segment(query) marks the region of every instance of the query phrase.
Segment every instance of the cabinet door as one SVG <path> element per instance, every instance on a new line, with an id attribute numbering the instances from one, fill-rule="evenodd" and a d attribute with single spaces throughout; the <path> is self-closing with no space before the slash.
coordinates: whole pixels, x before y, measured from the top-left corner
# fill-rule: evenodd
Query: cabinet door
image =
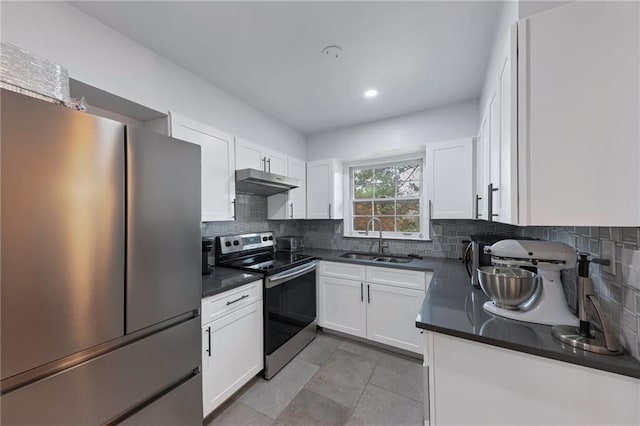
<path id="1" fill-rule="evenodd" d="M 331 197 L 332 183 L 331 178 L 332 172 L 330 163 L 326 161 L 315 161 L 307 163 L 307 192 L 313 196 L 307 198 L 307 217 L 310 219 L 323 219 L 330 218 L 332 206 L 331 205 Z"/>
<path id="2" fill-rule="evenodd" d="M 367 338 L 371 340 L 417 353 L 422 354 L 423 350 L 423 339 L 421 339 L 420 332 L 415 325 L 416 314 L 419 310 L 425 295 L 424 291 L 414 290 L 383 285 L 367 283 L 365 298 L 367 302 Z"/>
<path id="3" fill-rule="evenodd" d="M 323 327 L 359 337 L 366 337 L 366 331 L 365 284 L 362 282 L 323 276 L 319 276 L 319 313 L 318 317 L 319 325 Z M 415 317 L 416 310 L 413 315 Z"/>
<path id="4" fill-rule="evenodd" d="M 517 64 L 515 59 L 517 55 L 517 28 L 514 24 L 511 30 L 503 58 L 499 79 L 500 117 L 500 138 L 499 161 L 500 177 L 496 183 L 499 189 L 496 201 L 497 215 L 495 220 L 503 223 L 518 224 L 517 172 L 517 91 L 515 87 L 517 80 Z"/>
<path id="5" fill-rule="evenodd" d="M 302 219 L 306 219 L 306 164 L 303 160 L 299 160 L 288 156 L 287 161 L 287 176 L 298 179 L 300 183 L 299 187 L 291 190 L 285 193 L 276 194 L 272 196 L 268 197 L 268 219 L 273 220 Z"/>
<path id="6" fill-rule="evenodd" d="M 484 139 L 482 136 L 482 127 L 480 127 L 480 131 L 477 136 L 474 151 L 474 166 L 475 170 L 474 183 L 474 199 L 475 203 L 473 212 L 475 219 L 482 219 L 486 214 L 483 194 L 484 192 L 485 184 L 482 175 L 484 167 L 484 162 L 482 157 L 484 145 Z"/>
<path id="7" fill-rule="evenodd" d="M 342 182 L 341 163 L 335 160 L 320 160 L 318 161 L 312 161 L 307 163 L 307 193 L 314 195 L 307 198 L 307 219 L 341 219 L 343 215 Z"/>
<path id="8" fill-rule="evenodd" d="M 431 214 L 431 219 L 471 219 L 473 215 L 473 139 L 461 139 L 457 140 L 428 144 L 426 148 L 426 171 L 427 195 L 430 202 Z"/>
<path id="9" fill-rule="evenodd" d="M 289 157 L 288 160 L 288 176 L 298 179 L 301 182 L 299 187 L 289 191 L 290 213 L 290 217 L 294 219 L 306 219 L 306 165 L 305 161 Z"/>
<path id="10" fill-rule="evenodd" d="M 488 205 L 489 197 L 487 188 L 490 181 L 491 160 L 490 149 L 491 144 L 490 123 L 490 109 L 487 107 L 481 129 L 483 137 L 483 150 L 482 154 L 483 168 L 483 185 L 482 189 L 483 207 L 483 215 L 480 217 L 488 221 Z"/>
<path id="11" fill-rule="evenodd" d="M 433 332 L 431 355 L 429 359 L 431 405 L 434 409 L 430 416 L 433 424 L 446 425 L 639 425 L 638 402 L 640 398 L 640 382 L 635 379 L 562 362 L 444 335 Z M 463 410 L 460 401 L 465 401 Z"/>
<path id="12" fill-rule="evenodd" d="M 258 373 L 263 369 L 263 305 L 260 301 L 203 326 L 202 343 L 202 363 L 203 405 L 204 417 L 209 414 Z"/>
<path id="13" fill-rule="evenodd" d="M 263 151 L 264 151 L 263 147 L 241 138 L 237 137 L 235 146 L 236 150 L 235 164 L 235 168 L 239 170 L 249 168 L 266 171 L 266 158 Z"/>
<path id="14" fill-rule="evenodd" d="M 492 194 L 488 194 L 491 205 L 488 204 L 488 209 L 492 211 L 493 217 L 488 220 L 497 220 L 501 194 L 500 187 L 500 143 L 500 100 L 499 93 L 495 93 L 491 98 L 489 104 L 489 116 L 488 120 L 489 132 L 489 169 L 489 183 L 492 184 L 493 190 Z"/>
<path id="15" fill-rule="evenodd" d="M 636 2 L 574 2 L 520 21 L 518 31 L 519 170 L 520 224 L 525 225 L 638 226 L 640 221 L 640 127 L 637 120 L 640 115 L 640 5 Z"/>
<path id="16" fill-rule="evenodd" d="M 486 117 L 483 117 L 476 145 L 476 171 L 475 192 L 476 200 L 475 209 L 476 219 L 487 219 L 486 213 L 487 199 L 486 193 L 488 182 L 487 178 L 488 172 L 488 154 L 486 128 L 487 130 L 487 122 Z"/>
<path id="17" fill-rule="evenodd" d="M 290 176 L 287 169 L 287 155 L 279 152 L 266 149 L 263 149 L 263 155 L 266 159 L 266 171 L 272 173 L 286 176 Z"/>
<path id="18" fill-rule="evenodd" d="M 171 122 L 171 137 L 181 139 L 201 146 L 201 193 L 202 221 L 234 220 L 235 182 L 235 149 L 234 140 L 232 136 L 207 125 L 193 121 L 176 113 L 170 112 Z"/>

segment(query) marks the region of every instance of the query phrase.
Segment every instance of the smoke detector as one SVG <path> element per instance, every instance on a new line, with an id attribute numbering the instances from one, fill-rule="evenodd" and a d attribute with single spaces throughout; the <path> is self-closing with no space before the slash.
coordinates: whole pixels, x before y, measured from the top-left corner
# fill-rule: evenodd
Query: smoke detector
<path id="1" fill-rule="evenodd" d="M 321 53 L 323 57 L 333 60 L 338 60 L 341 58 L 343 51 L 341 47 L 336 45 L 332 45 L 324 48 Z"/>

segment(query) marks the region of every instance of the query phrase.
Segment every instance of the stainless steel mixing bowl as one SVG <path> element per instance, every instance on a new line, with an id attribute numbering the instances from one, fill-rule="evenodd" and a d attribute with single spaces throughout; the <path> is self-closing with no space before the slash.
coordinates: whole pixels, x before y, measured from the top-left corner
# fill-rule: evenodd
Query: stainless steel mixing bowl
<path id="1" fill-rule="evenodd" d="M 539 285 L 537 274 L 521 268 L 511 267 L 485 266 L 478 268 L 478 274 L 480 285 L 485 294 L 494 302 L 497 307 L 508 309 L 517 309 L 528 301 L 537 294 L 536 291 Z"/>

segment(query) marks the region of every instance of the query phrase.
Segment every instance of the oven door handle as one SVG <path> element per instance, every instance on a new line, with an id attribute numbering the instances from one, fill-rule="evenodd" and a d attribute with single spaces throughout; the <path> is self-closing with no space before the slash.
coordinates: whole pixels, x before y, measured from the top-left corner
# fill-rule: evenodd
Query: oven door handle
<path id="1" fill-rule="evenodd" d="M 267 276 L 265 281 L 265 287 L 269 289 L 301 276 L 316 269 L 317 267 L 317 261 L 311 261 L 313 262 L 296 267 L 284 272 L 271 276 Z"/>

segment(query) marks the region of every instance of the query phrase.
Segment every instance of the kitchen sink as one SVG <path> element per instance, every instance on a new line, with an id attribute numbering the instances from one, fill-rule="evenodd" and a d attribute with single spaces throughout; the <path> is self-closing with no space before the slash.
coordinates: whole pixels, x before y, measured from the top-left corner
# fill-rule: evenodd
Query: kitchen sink
<path id="1" fill-rule="evenodd" d="M 412 259 L 408 257 L 400 256 L 381 256 L 373 259 L 373 260 L 377 262 L 398 263 L 407 263 L 411 261 Z"/>
<path id="2" fill-rule="evenodd" d="M 347 253 L 342 255 L 339 257 L 345 258 L 359 260 L 367 260 L 372 261 L 378 256 L 373 254 L 353 253 Z"/>
<path id="3" fill-rule="evenodd" d="M 383 263 L 407 263 L 413 260 L 409 257 L 403 256 L 386 255 L 382 255 L 370 253 L 347 253 L 340 256 L 340 257 L 350 259 L 371 261 Z"/>

